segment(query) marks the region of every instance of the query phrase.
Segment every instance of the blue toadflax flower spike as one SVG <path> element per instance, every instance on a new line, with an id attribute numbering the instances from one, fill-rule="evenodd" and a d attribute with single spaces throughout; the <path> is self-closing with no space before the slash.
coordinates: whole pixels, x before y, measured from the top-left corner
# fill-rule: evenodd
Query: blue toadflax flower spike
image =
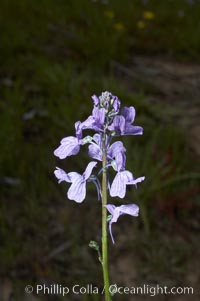
<path id="1" fill-rule="evenodd" d="M 130 204 L 118 206 L 111 204 L 107 204 L 107 196 L 109 192 L 111 197 L 125 198 L 126 193 L 126 185 L 134 185 L 137 189 L 137 183 L 144 181 L 145 176 L 135 178 L 131 172 L 126 169 L 126 149 L 121 141 L 113 141 L 115 137 L 127 135 L 143 135 L 143 127 L 133 125 L 135 118 L 135 110 L 133 106 L 121 108 L 121 102 L 118 97 L 105 90 L 100 96 L 92 95 L 93 107 L 91 115 L 82 122 L 78 120 L 75 124 L 75 136 L 66 137 L 60 141 L 60 146 L 54 151 L 54 155 L 62 159 L 78 154 L 80 150 L 81 146 L 88 144 L 88 154 L 92 161 L 87 166 L 82 175 L 76 172 L 71 172 L 67 173 L 58 166 L 54 172 L 59 184 L 64 181 L 71 184 L 68 190 L 67 195 L 68 199 L 73 200 L 78 203 L 82 203 L 86 196 L 86 182 L 92 182 L 96 187 L 97 193 L 97 197 L 100 201 L 102 213 L 102 245 L 101 250 L 97 243 L 93 241 L 88 245 L 98 251 L 98 257 L 101 263 L 103 272 L 105 301 L 111 301 L 110 286 L 108 269 L 107 222 L 109 222 L 109 229 L 111 238 L 113 243 L 112 224 L 116 222 L 120 216 L 125 214 L 133 216 L 138 216 L 139 212 L 139 207 L 134 204 Z M 116 174 L 111 184 L 111 186 L 108 172 L 109 168 L 112 168 Z M 88 130 L 96 132 L 91 135 L 83 137 L 84 130 Z M 93 170 L 100 162 L 100 167 L 95 174 L 92 174 Z M 107 210 L 112 215 L 107 217 Z M 101 175 L 101 183 L 99 178 Z"/>
<path id="2" fill-rule="evenodd" d="M 59 183 L 63 181 L 71 183 L 67 193 L 68 199 L 73 200 L 78 203 L 82 203 L 86 196 L 86 183 L 91 182 L 95 184 L 97 190 L 98 198 L 102 201 L 103 209 L 105 204 L 104 196 L 108 191 L 111 197 L 115 197 L 124 198 L 126 194 L 126 189 L 127 185 L 133 185 L 137 188 L 137 183 L 144 181 L 145 176 L 135 178 L 132 173 L 126 169 L 126 149 L 121 141 L 112 141 L 116 136 L 133 135 L 143 135 L 143 127 L 133 125 L 136 113 L 133 106 L 120 108 L 121 102 L 118 97 L 105 90 L 100 96 L 92 95 L 93 105 L 92 113 L 82 122 L 78 120 L 75 124 L 75 136 L 66 137 L 61 140 L 60 145 L 53 153 L 61 159 L 78 154 L 82 145 L 89 144 L 88 149 L 88 156 L 96 161 L 90 162 L 82 175 L 76 172 L 72 172 L 66 173 L 63 169 L 57 168 L 54 173 Z M 124 205 L 117 207 L 110 204 L 105 206 L 112 215 L 110 223 L 110 229 L 112 240 L 113 240 L 111 229 L 112 223 L 117 221 L 118 217 L 123 214 L 128 214 L 136 216 L 138 213 L 138 207 L 135 205 Z M 110 185 L 110 180 L 107 176 L 107 171 L 111 166 L 116 173 Z M 102 187 L 99 180 L 100 175 L 105 174 L 106 171 L 106 179 L 104 189 L 102 180 Z M 84 130 L 90 130 L 96 132 L 90 136 L 83 137 Z M 100 168 L 96 174 L 92 174 L 93 168 L 97 166 L 99 162 L 102 162 Z"/>

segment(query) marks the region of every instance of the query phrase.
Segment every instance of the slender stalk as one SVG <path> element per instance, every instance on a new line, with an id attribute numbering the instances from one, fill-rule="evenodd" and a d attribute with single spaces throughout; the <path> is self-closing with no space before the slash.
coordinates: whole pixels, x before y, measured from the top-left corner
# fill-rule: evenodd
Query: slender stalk
<path id="1" fill-rule="evenodd" d="M 107 172 L 106 168 L 107 158 L 105 143 L 105 135 L 103 138 L 103 160 L 102 165 L 103 169 L 102 178 L 102 263 L 103 275 L 105 294 L 105 301 L 111 301 L 109 289 L 109 282 L 108 263 L 108 251 L 107 232 L 107 210 L 105 206 L 107 203 Z"/>

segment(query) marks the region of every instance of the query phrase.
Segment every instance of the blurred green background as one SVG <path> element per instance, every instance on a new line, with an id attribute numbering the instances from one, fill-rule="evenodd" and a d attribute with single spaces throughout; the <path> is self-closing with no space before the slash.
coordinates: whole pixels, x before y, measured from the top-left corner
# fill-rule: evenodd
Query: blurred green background
<path id="1" fill-rule="evenodd" d="M 102 287 L 101 269 L 94 251 L 87 247 L 90 240 L 101 241 L 101 210 L 93 187 L 88 184 L 87 200 L 80 206 L 66 199 L 67 184 L 58 185 L 53 173 L 56 166 L 72 171 L 83 172 L 88 161 L 86 148 L 76 157 L 61 161 L 52 156 L 62 137 L 74 135 L 74 123 L 78 120 L 83 120 L 90 114 L 92 107 L 91 95 L 107 90 L 118 96 L 124 105 L 133 105 L 137 112 L 135 124 L 143 126 L 145 135 L 122 139 L 127 148 L 127 168 L 137 176 L 145 175 L 146 179 L 137 190 L 130 189 L 124 202 L 134 202 L 140 205 L 140 216 L 136 219 L 123 216 L 113 228 L 117 245 L 110 244 L 109 249 L 112 282 L 126 286 L 148 285 L 192 286 L 197 293 L 200 277 L 199 249 L 200 245 L 199 197 L 200 187 L 199 152 L 200 82 L 200 1 L 173 0 L 123 0 L 104 1 L 80 0 L 39 0 L 0 0 L 0 118 L 1 122 L 0 181 L 1 188 L 0 209 L 0 301 L 18 300 L 69 300 L 69 296 L 65 299 L 59 296 L 24 295 L 24 285 L 40 283 L 50 284 L 57 283 L 69 286 L 76 284 L 85 285 L 89 283 Z M 89 295 L 70 296 L 71 300 L 101 300 L 101 296 Z M 116 296 L 116 300 L 133 300 L 133 296 Z M 172 300 L 171 296 L 157 296 L 153 300 Z M 197 300 L 195 296 L 182 296 L 182 300 Z M 150 296 L 134 296 L 138 300 L 149 300 Z"/>

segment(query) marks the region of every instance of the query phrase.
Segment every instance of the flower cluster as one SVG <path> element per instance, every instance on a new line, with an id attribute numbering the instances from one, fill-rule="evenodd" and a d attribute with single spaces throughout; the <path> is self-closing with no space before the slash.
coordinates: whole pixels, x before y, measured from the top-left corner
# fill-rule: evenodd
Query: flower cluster
<path id="1" fill-rule="evenodd" d="M 82 145 L 89 144 L 88 149 L 88 155 L 92 160 L 87 166 L 82 175 L 76 172 L 71 172 L 67 173 L 63 170 L 57 167 L 54 173 L 59 183 L 63 181 L 71 183 L 67 195 L 68 199 L 73 200 L 78 203 L 82 203 L 86 196 L 86 183 L 92 181 L 96 186 L 98 194 L 98 199 L 101 199 L 102 194 L 100 182 L 98 178 L 103 171 L 102 167 L 97 174 L 93 174 L 93 170 L 97 165 L 99 161 L 103 162 L 103 156 L 106 155 L 106 169 L 113 168 L 116 173 L 111 185 L 109 179 L 107 187 L 111 197 L 115 197 L 124 198 L 126 193 L 126 185 L 135 185 L 145 179 L 144 177 L 135 178 L 131 172 L 125 169 L 126 161 L 126 149 L 121 141 L 116 141 L 112 143 L 113 138 L 126 135 L 142 135 L 143 131 L 142 127 L 133 125 L 135 117 L 135 111 L 134 107 L 125 107 L 121 109 L 121 103 L 117 96 L 115 96 L 111 93 L 106 91 L 102 93 L 99 97 L 95 95 L 92 96 L 93 106 L 92 114 L 83 122 L 77 121 L 75 124 L 75 136 L 66 137 L 60 141 L 60 146 L 54 151 L 54 155 L 62 159 L 78 154 Z M 112 240 L 114 243 L 111 227 L 112 223 L 117 221 L 118 217 L 123 214 L 128 214 L 137 217 L 139 209 L 137 205 L 133 204 L 120 206 L 116 207 L 110 203 L 105 206 L 111 215 L 109 223 L 109 227 Z M 83 137 L 83 131 L 87 129 L 95 131 L 94 135 Z"/>

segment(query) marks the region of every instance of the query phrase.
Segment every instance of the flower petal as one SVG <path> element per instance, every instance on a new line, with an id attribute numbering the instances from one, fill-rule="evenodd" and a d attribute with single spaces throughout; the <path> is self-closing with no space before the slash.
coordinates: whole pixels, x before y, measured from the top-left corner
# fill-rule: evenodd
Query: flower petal
<path id="1" fill-rule="evenodd" d="M 73 182 L 70 187 L 68 191 L 67 195 L 70 200 L 73 200 L 77 202 L 77 203 L 81 203 L 85 199 L 86 193 L 86 183 L 87 182 L 83 181 L 82 177 L 81 177 Z"/>
<path id="2" fill-rule="evenodd" d="M 109 148 L 107 154 L 107 159 L 112 161 L 111 163 L 114 169 L 118 171 L 123 170 L 125 168 L 126 158 L 125 154 L 126 150 L 121 141 L 115 141 Z M 113 161 L 114 159 L 115 161 L 115 162 Z"/>
<path id="3" fill-rule="evenodd" d="M 119 152 L 115 157 L 116 169 L 118 171 L 124 170 L 126 162 L 126 156 L 124 152 L 122 153 Z"/>
<path id="4" fill-rule="evenodd" d="M 121 103 L 117 96 L 115 96 L 111 94 L 112 95 L 113 103 L 113 107 L 115 112 L 118 112 L 120 108 Z"/>
<path id="5" fill-rule="evenodd" d="M 81 138 L 82 140 L 82 131 L 81 122 L 79 121 L 78 120 L 75 124 L 76 137 L 80 140 Z"/>
<path id="6" fill-rule="evenodd" d="M 56 166 L 56 170 L 54 172 L 55 175 L 58 180 L 59 180 L 58 183 L 61 183 L 62 181 L 71 182 L 69 175 L 62 169 L 57 167 Z"/>
<path id="7" fill-rule="evenodd" d="M 104 124 L 105 120 L 105 116 L 106 112 L 104 108 L 98 109 L 100 108 L 94 107 L 93 112 L 92 110 L 92 115 L 95 121 L 93 125 L 93 129 L 101 129 Z"/>
<path id="8" fill-rule="evenodd" d="M 118 172 L 115 177 L 113 181 L 110 189 L 110 193 L 111 197 L 113 197 L 117 196 L 121 198 L 124 198 L 126 191 L 126 182 L 121 172 Z"/>
<path id="9" fill-rule="evenodd" d="M 97 160 L 102 161 L 102 152 L 100 147 L 98 147 L 100 146 L 94 143 L 91 143 L 88 148 L 88 153 L 90 157 Z"/>
<path id="10" fill-rule="evenodd" d="M 134 122 L 135 116 L 135 109 L 132 105 L 131 107 L 125 107 L 122 109 L 122 113 L 121 113 L 124 117 L 126 121 L 126 123 L 132 124 Z"/>
<path id="11" fill-rule="evenodd" d="M 145 180 L 145 179 L 144 175 L 143 177 L 140 177 L 136 179 L 133 179 L 127 182 L 126 184 L 129 185 L 136 185 L 136 184 Z"/>
<path id="12" fill-rule="evenodd" d="M 69 173 L 68 174 L 69 179 L 70 177 L 70 182 L 80 181 L 78 180 L 82 179 L 82 175 L 78 174 L 80 173 L 75 172 L 71 172 Z"/>
<path id="13" fill-rule="evenodd" d="M 61 159 L 63 159 L 67 157 L 72 155 L 76 155 L 79 152 L 80 148 L 79 141 L 76 137 L 70 136 L 61 140 L 61 145 L 54 151 L 54 155 L 60 158 Z"/>
<path id="14" fill-rule="evenodd" d="M 79 121 L 75 123 L 76 135 L 78 139 L 81 139 L 82 137 L 82 131 L 85 129 L 93 129 L 94 120 L 93 116 L 89 116 L 85 121 L 81 122 Z"/>
<path id="15" fill-rule="evenodd" d="M 109 148 L 107 153 L 108 157 L 113 158 L 111 159 L 115 158 L 116 155 L 120 152 L 126 152 L 126 150 L 122 142 L 121 141 L 117 141 L 113 143 Z"/>
<path id="16" fill-rule="evenodd" d="M 119 171 L 116 175 L 111 186 L 110 193 L 111 196 L 113 197 L 117 196 L 121 198 L 124 198 L 126 193 L 126 184 L 134 179 L 132 173 L 126 170 L 122 171 Z"/>
<path id="17" fill-rule="evenodd" d="M 116 206 L 112 204 L 109 204 L 105 205 L 105 206 L 111 215 L 113 215 L 114 211 L 116 207 Z"/>
<path id="18" fill-rule="evenodd" d="M 121 214 L 119 210 L 118 209 L 117 211 L 118 207 L 115 207 L 115 209 L 112 215 L 112 219 L 111 219 L 110 223 L 114 223 L 117 222 L 118 219 L 120 215 Z"/>
<path id="19" fill-rule="evenodd" d="M 119 212 L 116 211 L 116 207 L 117 208 L 115 205 L 111 204 L 109 204 L 105 205 L 105 206 L 109 212 L 112 216 L 112 218 L 109 223 L 109 230 L 110 234 L 113 244 L 115 243 L 114 240 L 112 232 L 112 223 L 117 221 L 117 220 L 119 216 Z"/>
<path id="20" fill-rule="evenodd" d="M 133 175 L 130 171 L 126 170 L 120 172 L 122 176 L 123 177 L 125 182 L 126 182 L 126 184 L 132 180 L 134 179 Z"/>
<path id="21" fill-rule="evenodd" d="M 130 204 L 126 205 L 122 205 L 116 208 L 120 213 L 120 215 L 125 214 L 127 214 L 133 216 L 138 216 L 139 214 L 139 207 L 135 204 Z"/>
<path id="22" fill-rule="evenodd" d="M 93 135 L 93 141 L 100 146 L 101 146 L 102 140 L 101 142 L 102 139 L 100 134 L 98 133 L 97 133 Z"/>
<path id="23" fill-rule="evenodd" d="M 109 230 L 113 244 L 115 243 L 114 240 L 112 232 L 112 223 L 117 222 L 118 219 L 120 215 L 127 214 L 133 216 L 138 216 L 139 212 L 139 208 L 138 206 L 134 204 L 130 204 L 126 205 L 117 206 L 110 204 L 105 205 L 105 206 L 110 213 L 111 213 L 112 217 L 112 218 L 109 223 Z"/>
<path id="24" fill-rule="evenodd" d="M 101 135 L 97 133 L 94 135 L 93 136 L 92 140 L 93 140 L 89 146 L 88 150 L 90 151 L 88 153 L 91 158 L 96 159 L 100 161 L 102 161 L 102 157 L 101 142 Z"/>
<path id="25" fill-rule="evenodd" d="M 81 128 L 84 129 L 89 129 L 93 128 L 94 119 L 93 116 L 90 115 L 86 120 L 81 123 Z"/>
<path id="26" fill-rule="evenodd" d="M 109 226 L 109 230 L 111 238 L 113 244 L 115 244 L 114 238 L 112 232 L 112 224 L 110 221 Z"/>
<path id="27" fill-rule="evenodd" d="M 95 95 L 93 95 L 92 98 L 94 105 L 97 106 L 101 103 L 100 102 L 99 98 Z"/>
<path id="28" fill-rule="evenodd" d="M 125 127 L 125 118 L 122 116 L 115 116 L 113 123 L 114 123 L 114 130 L 119 133 L 121 134 L 124 133 Z"/>
<path id="29" fill-rule="evenodd" d="M 124 135 L 142 135 L 143 133 L 143 128 L 139 126 L 134 126 L 130 124 L 126 124 Z"/>
<path id="30" fill-rule="evenodd" d="M 97 162 L 93 161 L 91 161 L 86 168 L 84 173 L 83 174 L 83 179 L 86 181 L 90 176 L 94 167 L 95 165 L 96 167 Z"/>

